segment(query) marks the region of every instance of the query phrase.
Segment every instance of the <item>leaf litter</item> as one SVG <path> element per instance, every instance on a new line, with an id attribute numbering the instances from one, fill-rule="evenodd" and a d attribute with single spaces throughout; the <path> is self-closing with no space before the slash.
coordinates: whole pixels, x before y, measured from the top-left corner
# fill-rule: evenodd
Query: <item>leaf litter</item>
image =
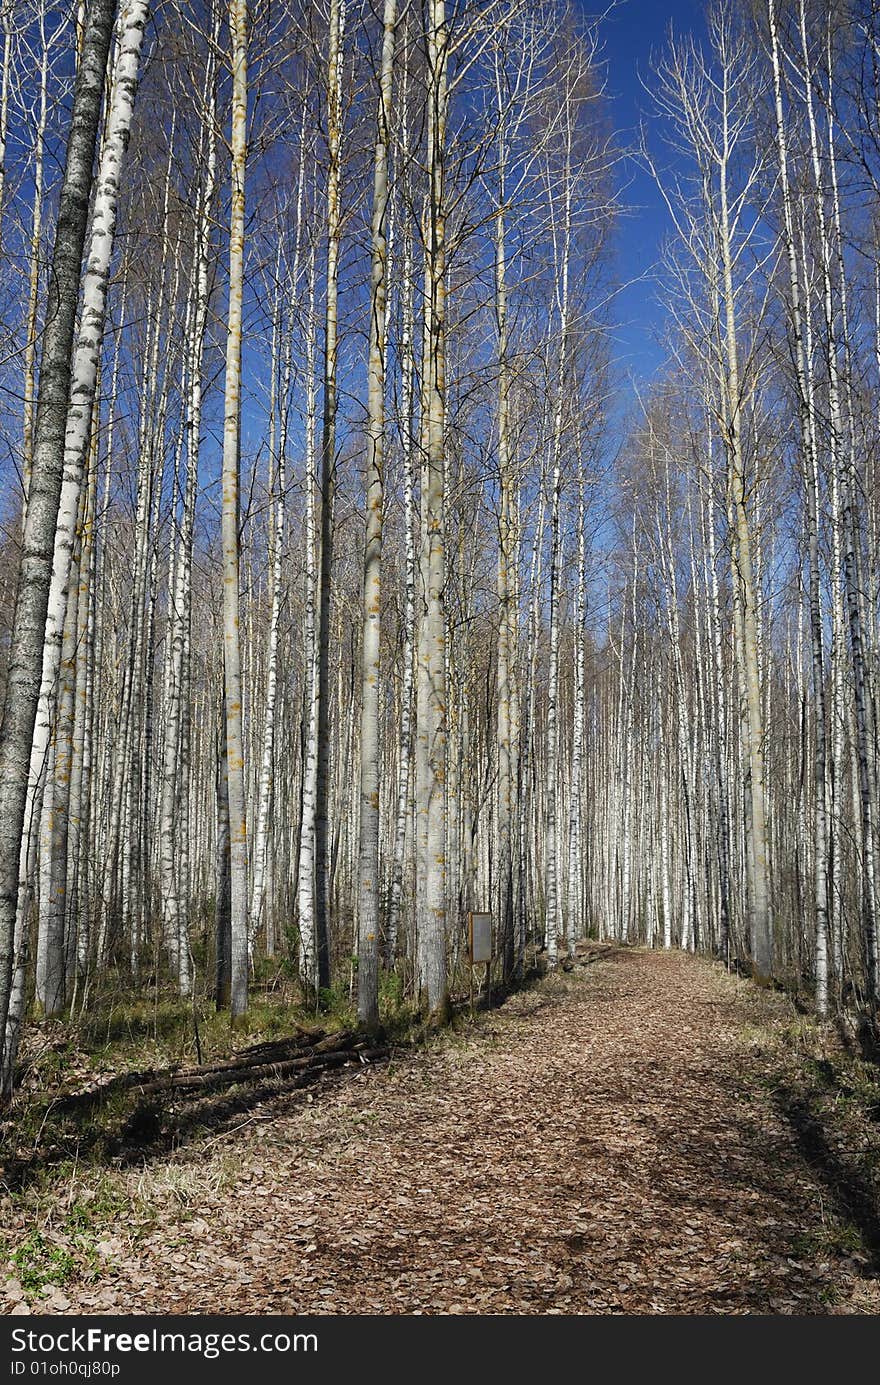
<path id="1" fill-rule="evenodd" d="M 6 1311 L 259 1314 L 788 1314 L 875 1313 L 879 1307 L 880 1244 L 874 1245 L 880 1130 L 851 1104 L 843 1112 L 836 1092 L 818 1092 L 808 1059 L 784 1040 L 793 1014 L 788 1002 L 687 954 L 612 947 L 600 950 L 600 965 L 550 975 L 468 1026 L 317 1090 L 316 1099 L 288 1096 L 258 1108 L 246 1125 L 149 1165 L 139 1176 L 151 1199 L 151 1221 L 140 1236 L 122 1218 L 100 1246 L 101 1282 L 72 1282 L 29 1301 L 12 1275 L 6 1285 Z M 189 1197 L 162 1196 L 190 1173 Z M 861 1162 L 856 1170 L 847 1152 L 857 1145 Z"/>

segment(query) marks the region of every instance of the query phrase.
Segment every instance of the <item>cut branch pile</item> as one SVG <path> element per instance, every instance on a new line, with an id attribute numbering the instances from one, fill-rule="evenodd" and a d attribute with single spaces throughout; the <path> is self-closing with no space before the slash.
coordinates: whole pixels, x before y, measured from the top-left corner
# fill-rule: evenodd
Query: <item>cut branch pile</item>
<path id="1" fill-rule="evenodd" d="M 257 1044 L 224 1060 L 191 1067 L 172 1066 L 119 1074 L 86 1089 L 50 1097 L 36 1144 L 16 1140 L 13 1126 L 0 1127 L 0 1144 L 6 1145 L 6 1159 L 0 1163 L 0 1171 L 9 1186 L 17 1186 L 63 1158 L 99 1152 L 103 1158 L 123 1160 L 180 1146 L 208 1128 L 221 1131 L 238 1113 L 317 1082 L 331 1071 L 374 1063 L 387 1057 L 390 1050 L 356 1029 L 328 1033 L 322 1028 L 298 1029 L 295 1034 L 279 1040 Z"/>
<path id="2" fill-rule="evenodd" d="M 319 1037 L 324 1031 L 311 1035 L 312 1042 L 294 1039 L 258 1046 L 224 1062 L 168 1072 L 141 1086 L 141 1095 L 148 1096 L 162 1092 L 181 1094 L 191 1092 L 199 1094 L 236 1085 L 279 1081 L 290 1077 L 294 1080 L 289 1085 L 298 1085 L 296 1077 L 307 1078 L 323 1069 L 344 1065 L 350 1062 L 373 1062 L 388 1055 L 387 1047 L 377 1046 L 354 1031 L 347 1030 Z"/>

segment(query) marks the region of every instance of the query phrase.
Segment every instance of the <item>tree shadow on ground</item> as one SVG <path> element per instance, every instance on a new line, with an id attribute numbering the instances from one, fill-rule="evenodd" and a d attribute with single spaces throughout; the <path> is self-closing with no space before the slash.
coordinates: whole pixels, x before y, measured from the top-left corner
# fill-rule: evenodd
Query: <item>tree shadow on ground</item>
<path id="1" fill-rule="evenodd" d="M 841 1275 L 856 1273 L 863 1278 L 880 1277 L 880 1202 L 868 1176 L 836 1147 L 835 1133 L 824 1124 L 812 1100 L 780 1078 L 764 1096 L 757 1094 L 747 1073 L 713 1072 L 707 1067 L 700 1074 L 704 1088 L 702 1099 L 683 1096 L 672 1111 L 661 1111 L 652 1130 L 664 1154 L 664 1167 L 652 1197 L 662 1206 L 661 1221 L 711 1218 L 713 1225 L 708 1254 L 715 1257 L 715 1274 L 725 1285 L 708 1293 L 718 1312 L 751 1314 L 825 1312 L 840 1290 Z M 728 1261 L 721 1247 L 731 1237 L 742 1243 L 741 1260 Z M 767 1104 L 782 1120 L 767 1125 Z M 747 1275 L 735 1270 L 738 1262 L 751 1266 Z M 797 1285 L 791 1277 L 797 1266 Z"/>
<path id="2" fill-rule="evenodd" d="M 263 1105 L 275 1116 L 298 1101 L 304 1088 L 328 1087 L 364 1069 L 356 1055 L 342 1067 L 306 1070 L 288 1078 L 237 1086 L 209 1095 L 185 1096 L 179 1092 L 144 1095 L 137 1090 L 158 1075 L 155 1069 L 118 1075 L 97 1090 L 49 1099 L 34 1147 L 26 1152 L 11 1152 L 4 1161 L 1 1181 L 10 1192 L 20 1192 L 54 1168 L 71 1161 L 118 1167 L 142 1166 L 236 1126 Z M 477 1010 L 498 1009 L 512 995 L 533 991 L 546 974 L 546 966 L 536 965 L 506 984 L 496 982 L 489 996 L 482 995 L 475 1004 Z M 419 1030 L 393 1043 L 392 1053 L 417 1049 L 421 1037 Z M 615 954 L 615 949 L 601 948 L 578 959 L 578 966 Z M 454 1013 L 466 1016 L 469 999 L 455 998 Z M 287 1041 L 279 1040 L 252 1049 L 281 1050 Z"/>
<path id="3" fill-rule="evenodd" d="M 764 1314 L 827 1313 L 853 1280 L 880 1277 L 880 1197 L 872 1182 L 869 1149 L 863 1162 L 855 1110 L 820 1112 L 821 1090 L 810 1093 L 811 1068 L 799 1062 L 797 1079 L 760 1044 L 751 1049 L 719 1047 L 712 1036 L 736 1031 L 744 1020 L 741 996 L 690 998 L 682 1014 L 693 1049 L 650 1043 L 650 996 L 644 999 L 645 1040 L 643 1048 L 619 1053 L 614 1064 L 594 1068 L 583 1091 L 585 1136 L 580 1174 L 602 1206 L 608 1206 L 585 1253 L 585 1265 L 597 1254 L 622 1265 L 650 1263 L 665 1311 Z M 861 1130 L 872 1135 L 870 1102 L 853 1088 Z M 600 1005 L 592 1019 L 600 1030 L 606 1020 Z M 621 1003 L 617 993 L 604 1000 L 611 1011 Z M 614 1163 L 611 1183 L 605 1172 L 611 1150 Z"/>
<path id="4" fill-rule="evenodd" d="M 813 1172 L 820 1177 L 831 1197 L 837 1214 L 841 1221 L 855 1227 L 870 1261 L 870 1268 L 874 1276 L 880 1275 L 880 1208 L 877 1193 L 866 1177 L 834 1148 L 812 1100 L 785 1087 L 776 1092 L 774 1104 L 790 1125 L 800 1153 Z"/>
<path id="5" fill-rule="evenodd" d="M 285 1080 L 263 1082 L 224 1090 L 221 1094 L 185 1100 L 173 1091 L 139 1098 L 134 1090 L 130 1093 L 135 1105 L 114 1103 L 98 1117 L 93 1107 L 86 1108 L 84 1121 L 68 1118 L 62 1129 L 54 1133 L 52 1142 L 23 1155 L 13 1155 L 6 1160 L 2 1174 L 3 1185 L 9 1192 L 20 1192 L 57 1166 L 71 1162 L 121 1168 L 146 1165 L 213 1134 L 223 1133 L 262 1105 L 271 1105 L 274 1115 L 296 1099 L 303 1088 L 328 1085 L 364 1068 L 354 1054 L 352 1063 L 338 1068 L 307 1070 Z"/>

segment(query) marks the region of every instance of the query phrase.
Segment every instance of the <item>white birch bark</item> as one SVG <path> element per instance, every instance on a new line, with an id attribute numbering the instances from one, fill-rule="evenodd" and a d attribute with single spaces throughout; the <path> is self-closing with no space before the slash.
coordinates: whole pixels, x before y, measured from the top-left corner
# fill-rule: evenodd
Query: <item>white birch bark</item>
<path id="1" fill-rule="evenodd" d="M 98 368 L 101 353 L 121 169 L 129 137 L 136 90 L 138 64 L 147 14 L 146 0 L 127 0 L 121 15 L 121 44 L 97 177 L 78 338 L 73 361 L 64 442 L 63 476 L 55 535 L 52 571 L 44 636 L 40 695 L 32 745 L 26 804 L 26 821 L 35 822 L 40 816 L 46 754 L 54 718 L 71 565 L 85 461 L 88 451 Z M 28 842 L 23 841 L 21 869 L 25 882 L 29 873 Z"/>
<path id="2" fill-rule="evenodd" d="M 78 625 L 76 644 L 75 702 L 68 818 L 67 879 L 66 963 L 68 986 L 74 985 L 73 1009 L 75 1002 L 75 988 L 87 970 L 90 940 L 90 865 L 97 844 L 89 829 L 92 776 L 92 729 L 94 718 L 94 616 L 96 593 L 96 557 L 95 540 L 97 497 L 100 385 L 98 381 L 94 408 L 95 419 L 92 425 L 79 566 Z"/>
<path id="3" fill-rule="evenodd" d="M 33 194 L 28 282 L 28 300 L 23 357 L 23 495 L 22 524 L 24 528 L 33 457 L 36 386 L 36 359 L 39 340 L 39 311 L 40 271 L 42 255 L 42 215 L 44 192 L 44 150 L 47 121 L 50 50 L 61 32 L 60 26 L 49 36 L 46 32 L 46 8 L 41 6 L 39 18 L 41 50 L 39 100 L 33 151 Z"/>
<path id="4" fill-rule="evenodd" d="M 331 763 L 330 732 L 330 654 L 333 557 L 333 516 L 336 486 L 336 446 L 339 262 L 341 246 L 341 182 L 342 78 L 344 20 L 344 0 L 330 0 L 327 66 L 327 105 L 328 161 L 326 190 L 327 212 L 327 250 L 325 302 L 324 387 L 321 450 L 320 567 L 317 642 L 317 744 L 314 841 L 315 946 L 318 987 L 328 987 L 330 982 L 329 936 L 331 905 L 331 865 L 329 807 Z"/>
<path id="5" fill-rule="evenodd" d="M 76 662 L 81 536 L 75 542 L 70 571 L 70 583 L 58 676 L 57 712 L 53 736 L 51 777 L 45 793 L 41 817 L 40 868 L 41 885 L 39 903 L 35 987 L 35 999 L 39 1011 L 47 1017 L 58 1016 L 66 1002 L 66 970 L 65 941 L 67 874 L 67 829 L 72 752 Z"/>
<path id="6" fill-rule="evenodd" d="M 820 1017 L 828 1012 L 828 856 L 826 794 L 826 744 L 825 681 L 821 601 L 818 517 L 818 466 L 807 376 L 800 284 L 795 241 L 791 190 L 789 178 L 787 136 L 784 118 L 778 32 L 774 0 L 767 0 L 772 65 L 777 147 L 783 208 L 783 229 L 789 276 L 790 311 L 802 444 L 809 573 L 809 608 L 812 661 L 812 689 L 815 709 L 814 770 L 814 890 L 816 914 L 816 949 L 815 958 L 816 1004 Z"/>
<path id="7" fill-rule="evenodd" d="M 189 770 L 186 745 L 189 697 L 188 663 L 191 628 L 193 548 L 199 468 L 203 387 L 203 362 L 211 283 L 210 255 L 213 207 L 216 188 L 216 60 L 213 52 L 219 33 L 219 11 L 216 17 L 201 97 L 204 116 L 200 151 L 204 159 L 204 174 L 200 182 L 193 261 L 193 278 L 187 298 L 189 311 L 185 341 L 187 389 L 182 428 L 186 459 L 182 515 L 173 588 L 170 595 L 169 690 L 159 802 L 159 863 L 163 932 L 182 996 L 191 993 L 192 974 L 188 919 L 188 872 L 183 865 L 188 834 L 185 828 Z"/>
<path id="8" fill-rule="evenodd" d="M 735 553 L 735 578 L 740 592 L 742 608 L 742 665 L 744 674 L 748 737 L 751 850 L 753 865 L 753 895 L 751 901 L 751 945 L 756 974 L 768 978 L 773 970 L 773 936 L 767 844 L 764 734 L 758 659 L 757 592 L 753 575 L 751 527 L 748 514 L 742 436 L 742 403 L 736 306 L 733 278 L 733 251 L 728 185 L 731 131 L 725 117 L 723 128 L 723 144 L 719 170 L 720 238 L 725 369 L 724 383 L 731 500 L 734 519 Z M 725 65 L 723 81 L 729 82 L 729 71 Z"/>
<path id="9" fill-rule="evenodd" d="M 834 225 L 826 210 L 826 184 L 823 174 L 813 90 L 816 76 L 809 51 L 805 4 L 800 0 L 798 14 L 802 65 L 803 99 L 806 110 L 819 248 L 822 312 L 824 318 L 826 366 L 828 381 L 829 445 L 835 530 L 840 542 L 833 555 L 834 573 L 842 572 L 853 686 L 854 736 L 862 859 L 861 884 L 861 919 L 867 993 L 872 1005 L 877 999 L 876 846 L 874 838 L 876 814 L 875 794 L 870 765 L 867 682 L 858 567 L 858 543 L 854 477 L 846 446 L 842 399 L 845 387 L 838 359 L 840 345 L 832 270 Z M 845 276 L 840 272 L 839 294 L 845 293 Z M 830 152 L 832 170 L 834 164 L 832 143 Z M 829 140 L 834 137 L 829 123 Z M 835 753 L 834 768 L 839 768 Z"/>
<path id="10" fill-rule="evenodd" d="M 396 0 L 385 0 L 377 120 L 371 238 L 370 325 L 369 329 L 367 447 L 365 474 L 366 515 L 362 621 L 360 756 L 360 846 L 358 906 L 358 1016 L 361 1024 L 375 1028 L 379 1020 L 378 989 L 380 908 L 379 839 L 379 710 L 381 577 L 383 511 L 383 476 L 385 445 L 385 364 L 387 277 L 388 155 L 395 45 Z"/>
<path id="11" fill-rule="evenodd" d="M 223 557 L 223 637 L 228 799 L 230 828 L 230 1007 L 233 1023 L 246 1012 L 248 1001 L 248 952 L 247 825 L 245 792 L 241 658 L 239 627 L 239 478 L 241 422 L 242 312 L 244 268 L 245 188 L 247 124 L 247 0 L 228 0 L 232 57 L 231 200 L 229 243 L 229 285 L 224 404 L 222 537 Z"/>
<path id="12" fill-rule="evenodd" d="M 312 247 L 309 258 L 308 282 L 309 288 L 306 327 L 306 382 L 305 477 L 306 497 L 305 534 L 303 678 L 303 769 L 299 865 L 297 886 L 300 942 L 300 970 L 305 983 L 314 991 L 318 985 L 318 971 L 315 914 L 315 832 L 318 718 L 317 651 L 316 645 L 317 623 L 316 599 L 319 570 L 316 500 L 317 478 L 315 473 L 317 404 L 316 399 L 316 300 L 315 255 Z"/>
<path id="13" fill-rule="evenodd" d="M 414 275 L 412 234 L 406 230 L 402 268 L 402 322 L 400 352 L 401 364 L 401 427 L 404 504 L 404 590 L 402 676 L 396 805 L 387 939 L 388 961 L 392 966 L 397 958 L 408 830 L 411 813 L 411 771 L 414 685 L 414 635 L 416 623 L 416 571 L 413 420 L 414 398 Z M 401 143 L 404 150 L 409 149 L 405 120 Z M 405 112 L 406 93 L 404 88 L 403 99 Z"/>
<path id="14" fill-rule="evenodd" d="M 552 458 L 550 590 L 550 640 L 547 705 L 545 852 L 546 856 L 546 905 L 545 942 L 549 966 L 555 966 L 562 927 L 559 869 L 559 633 L 563 547 L 560 526 L 560 510 L 563 482 L 563 443 L 569 321 L 569 274 L 571 247 L 571 124 L 566 129 L 566 152 L 562 194 L 563 202 L 562 225 L 554 228 L 558 344 L 552 438 Z M 555 207 L 550 214 L 555 222 Z M 561 237 L 561 249 L 556 239 Z"/>
<path id="15" fill-rule="evenodd" d="M 512 665 L 516 644 L 516 615 L 512 597 L 512 490 L 513 484 L 510 429 L 510 380 L 507 269 L 507 163 L 508 157 L 505 98 L 501 80 L 501 65 L 496 57 L 495 91 L 498 125 L 498 203 L 495 232 L 495 300 L 498 370 L 497 415 L 500 498 L 497 590 L 499 611 L 497 646 L 498 701 L 496 727 L 498 774 L 496 818 L 498 846 L 498 891 L 497 922 L 505 978 L 514 975 L 521 962 L 516 939 L 514 885 L 513 834 L 516 768 L 514 759 L 512 701 Z"/>
<path id="16" fill-rule="evenodd" d="M 426 41 L 428 81 L 427 140 L 428 191 L 425 232 L 425 311 L 422 424 L 425 449 L 423 472 L 421 551 L 420 561 L 422 606 L 417 637 L 417 724 L 416 747 L 417 879 L 420 888 L 417 905 L 417 961 L 418 987 L 424 1010 L 434 1020 L 445 1019 L 448 1007 L 446 952 L 446 895 L 445 802 L 447 719 L 444 589 L 445 580 L 444 485 L 445 456 L 444 405 L 446 382 L 445 342 L 446 240 L 444 170 L 447 109 L 447 32 L 444 0 L 430 0 L 426 12 Z"/>
<path id="17" fill-rule="evenodd" d="M 6 168 L 10 79 L 11 73 L 12 23 L 12 0 L 5 0 L 0 9 L 0 26 L 3 36 L 2 54 L 0 54 L 0 248 L 2 248 L 2 230 L 5 201 L 7 166 Z"/>
<path id="18" fill-rule="evenodd" d="M 0 1032 L 4 1037 L 2 1086 L 5 1094 L 10 1089 L 21 1016 L 13 1016 L 13 1032 L 7 1033 L 19 882 L 19 860 L 25 825 L 29 762 L 39 699 L 43 646 L 52 574 L 52 559 L 64 468 L 64 437 L 70 387 L 75 321 L 99 117 L 115 11 L 113 0 L 92 0 L 75 87 L 71 126 L 57 219 L 42 350 L 33 464 L 13 621 L 0 745 Z"/>
<path id="19" fill-rule="evenodd" d="M 257 800 L 257 819 L 254 835 L 253 879 L 250 918 L 251 942 L 262 924 L 266 924 L 267 950 L 270 954 L 272 901 L 267 896 L 269 865 L 270 818 L 275 782 L 276 736 L 275 732 L 278 685 L 278 643 L 283 589 L 286 495 L 287 405 L 290 388 L 291 366 L 291 336 L 289 330 L 285 337 L 280 387 L 280 417 L 277 427 L 277 455 L 275 451 L 275 419 L 273 414 L 270 465 L 270 503 L 273 515 L 270 561 L 271 598 L 266 663 L 266 678 L 263 738 Z M 276 308 L 276 321 L 273 328 L 273 377 L 277 374 L 278 336 L 280 325 Z M 294 290 L 298 277 L 295 266 L 290 279 Z"/>

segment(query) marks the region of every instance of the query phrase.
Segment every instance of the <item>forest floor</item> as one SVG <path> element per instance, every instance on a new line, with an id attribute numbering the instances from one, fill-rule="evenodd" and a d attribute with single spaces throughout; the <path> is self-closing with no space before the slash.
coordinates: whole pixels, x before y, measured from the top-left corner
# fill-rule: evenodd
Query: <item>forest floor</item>
<path id="1" fill-rule="evenodd" d="M 257 1105 L 240 1125 L 112 1175 L 112 1186 L 70 1187 L 67 1206 L 106 1208 L 83 1219 L 93 1239 L 86 1269 L 74 1229 L 54 1209 L 38 1234 L 56 1260 L 70 1246 L 68 1273 L 40 1288 L 16 1267 L 28 1263 L 19 1250 L 0 1286 L 7 1312 L 382 1314 L 457 1313 L 586 1314 L 857 1314 L 880 1312 L 880 1087 L 876 1068 L 846 1055 L 833 1036 L 797 1014 L 789 1001 L 689 955 L 610 947 L 594 949 L 590 966 L 548 976 L 457 1031 L 444 1032 L 420 1048 L 395 1052 L 389 1063 L 345 1070 L 314 1089 Z"/>

